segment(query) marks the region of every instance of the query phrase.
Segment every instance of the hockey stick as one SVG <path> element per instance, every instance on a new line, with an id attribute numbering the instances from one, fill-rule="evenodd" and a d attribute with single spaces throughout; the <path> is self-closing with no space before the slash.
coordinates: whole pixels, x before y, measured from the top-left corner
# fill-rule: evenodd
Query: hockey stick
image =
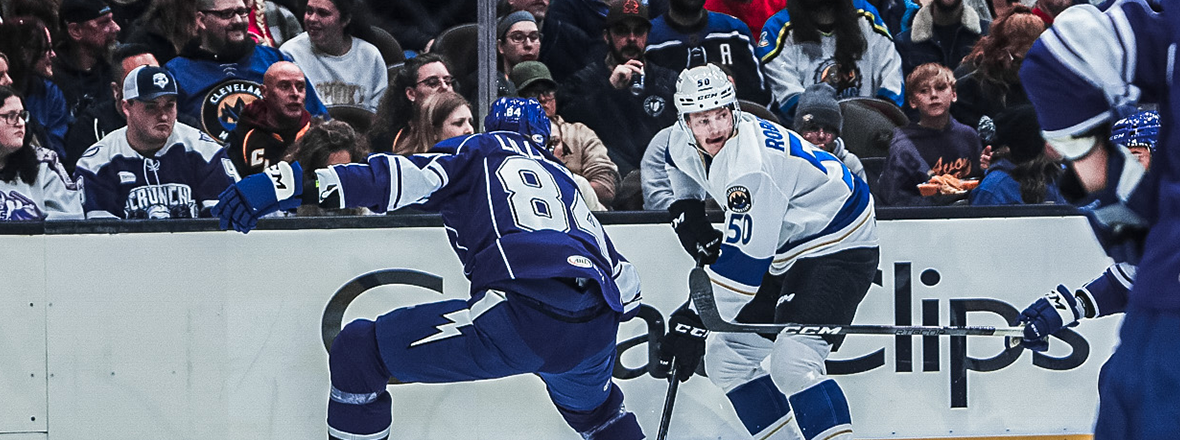
<path id="1" fill-rule="evenodd" d="M 678 371 L 678 367 L 673 360 L 672 368 L 668 377 L 669 385 L 665 399 L 658 432 L 657 436 L 657 440 L 665 440 L 667 436 L 679 382 L 677 379 Z"/>
<path id="2" fill-rule="evenodd" d="M 753 333 L 776 334 L 781 333 L 807 335 L 837 335 L 860 334 L 914 336 L 933 336 L 938 335 L 961 336 L 997 336 L 1018 337 L 1023 336 L 1023 327 L 955 326 L 903 326 L 881 325 L 839 325 L 786 323 L 782 324 L 750 324 L 729 322 L 722 318 L 716 306 L 711 280 L 702 268 L 694 268 L 690 274 L 689 284 L 692 300 L 703 323 L 708 330 L 719 332 Z"/>

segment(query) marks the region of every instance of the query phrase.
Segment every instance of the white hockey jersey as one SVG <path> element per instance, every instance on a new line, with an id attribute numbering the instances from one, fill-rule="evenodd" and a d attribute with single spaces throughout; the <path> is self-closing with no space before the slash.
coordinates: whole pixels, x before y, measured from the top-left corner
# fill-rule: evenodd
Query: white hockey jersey
<path id="1" fill-rule="evenodd" d="M 718 202 L 726 213 L 720 258 L 707 269 L 713 282 L 719 310 L 724 318 L 731 319 L 756 293 L 766 272 L 776 275 L 784 273 L 800 258 L 821 256 L 852 248 L 874 247 L 878 245 L 873 201 L 866 182 L 854 174 L 835 156 L 812 145 L 795 133 L 777 124 L 740 112 L 736 136 L 728 140 L 706 171 L 701 153 L 689 142 L 691 134 L 683 129 L 673 129 L 665 166 L 676 199 L 698 198 L 706 194 Z"/>
<path id="2" fill-rule="evenodd" d="M 32 185 L 27 184 L 18 177 L 11 181 L 0 181 L 0 221 L 21 220 L 55 220 L 84 219 L 80 191 L 59 161 L 55 152 L 44 148 L 27 146 L 24 148 L 36 148 L 39 171 Z"/>

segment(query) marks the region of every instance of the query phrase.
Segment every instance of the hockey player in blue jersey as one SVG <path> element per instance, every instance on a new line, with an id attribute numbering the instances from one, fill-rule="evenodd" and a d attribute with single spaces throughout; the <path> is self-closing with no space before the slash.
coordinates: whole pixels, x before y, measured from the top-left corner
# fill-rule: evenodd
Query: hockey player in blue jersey
<path id="1" fill-rule="evenodd" d="M 587 208 L 569 172 L 545 148 L 551 124 L 536 101 L 504 98 L 495 102 L 484 124 L 490 132 L 441 141 L 430 153 L 408 156 L 374 154 L 363 164 L 338 165 L 315 171 L 315 181 L 304 184 L 299 163 L 280 162 L 263 173 L 247 177 L 224 192 L 215 210 L 226 227 L 248 232 L 262 215 L 310 201 L 327 208 L 366 207 L 378 213 L 410 205 L 439 212 L 472 286 L 468 300 L 450 300 L 394 310 L 372 321 L 360 319 L 346 325 L 330 348 L 331 394 L 327 409 L 330 439 L 372 439 L 399 438 L 391 430 L 391 399 L 386 383 L 445 383 L 497 378 L 532 372 L 546 383 L 549 396 L 566 422 L 586 439 L 643 439 L 636 417 L 624 409 L 622 392 L 611 380 L 618 323 L 637 309 L 640 303 L 638 272 L 617 252 L 601 226 Z"/>
<path id="2" fill-rule="evenodd" d="M 1180 433 L 1180 339 L 1174 336 L 1180 325 L 1180 256 L 1176 243 L 1180 240 L 1180 156 L 1175 155 L 1178 141 L 1174 130 L 1180 122 L 1180 87 L 1175 86 L 1178 71 L 1173 68 L 1175 47 L 1180 40 L 1176 1 L 1165 2 L 1158 12 L 1143 0 L 1125 0 L 1114 3 L 1105 13 L 1087 4 L 1067 8 L 1033 46 L 1023 63 L 1020 76 L 1050 145 L 1067 160 L 1084 191 L 1109 200 L 1104 216 L 1092 216 L 1101 243 L 1117 259 L 1139 264 L 1133 274 L 1112 273 L 1104 278 L 1127 283 L 1113 287 L 1116 292 L 1125 287 L 1125 312 L 1117 349 L 1103 367 L 1099 380 L 1100 408 L 1095 430 L 1095 440 L 1173 439 Z M 1145 173 L 1128 150 L 1103 141 L 1111 120 L 1127 113 L 1138 102 L 1160 102 L 1161 128 L 1150 172 Z M 1060 300 L 1039 314 L 1069 323 L 1088 314 L 1084 298 L 1067 291 L 1054 296 Z M 1112 311 L 1095 292 L 1096 315 Z M 1034 402 L 1051 402 L 1043 396 L 1036 396 Z M 1030 405 L 1029 410 L 1050 408 Z M 1087 287 L 1094 294 L 1094 283 Z"/>
<path id="3" fill-rule="evenodd" d="M 678 80 L 675 100 L 681 123 L 671 132 L 664 165 L 676 200 L 670 207 L 674 228 L 686 250 L 707 266 L 719 311 L 726 319 L 749 323 L 795 323 L 850 324 L 878 269 L 879 253 L 873 204 L 867 184 L 831 154 L 808 143 L 795 132 L 737 110 L 733 86 L 718 66 L 708 65 L 683 71 Z M 824 360 L 842 337 L 781 333 L 772 339 L 751 333 L 714 333 L 701 342 L 702 326 L 695 313 L 684 307 L 669 318 L 670 333 L 660 343 L 660 370 L 668 371 L 675 365 L 681 380 L 688 379 L 704 351 L 707 377 L 723 390 L 749 433 L 758 439 L 845 439 L 853 436 L 850 408 L 840 386 L 826 375 Z M 712 197 L 725 211 L 725 232 L 714 229 L 705 216 L 705 197 Z"/>

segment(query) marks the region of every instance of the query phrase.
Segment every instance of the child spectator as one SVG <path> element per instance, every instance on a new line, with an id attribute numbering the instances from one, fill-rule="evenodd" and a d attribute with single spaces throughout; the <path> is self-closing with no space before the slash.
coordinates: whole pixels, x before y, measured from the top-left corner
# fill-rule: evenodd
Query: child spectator
<path id="1" fill-rule="evenodd" d="M 316 177 L 313 171 L 333 165 L 351 163 L 363 163 L 369 152 L 368 144 L 363 136 L 358 135 L 350 125 L 341 121 L 327 121 L 317 120 L 294 145 L 284 160 L 291 162 L 297 161 L 304 166 L 304 181 L 313 181 Z M 314 204 L 303 204 L 297 210 L 297 216 L 360 215 L 370 215 L 373 213 L 365 208 L 326 209 Z"/>
<path id="2" fill-rule="evenodd" d="M 794 127 L 796 132 L 809 142 L 831 153 L 837 158 L 841 160 L 852 173 L 867 181 L 863 165 L 858 157 L 846 149 L 840 135 L 843 125 L 843 119 L 841 109 L 835 98 L 836 90 L 831 86 L 825 83 L 817 83 L 808 87 L 799 98 Z"/>
<path id="3" fill-rule="evenodd" d="M 80 195 L 74 183 L 67 175 L 53 152 L 33 145 L 31 135 L 27 132 L 29 112 L 25 110 L 20 98 L 12 88 L 0 84 L 0 221 L 23 220 L 36 220 L 83 219 L 83 214 Z"/>
<path id="4" fill-rule="evenodd" d="M 896 129 L 877 187 L 884 203 L 893 206 L 909 206 L 949 204 L 963 197 L 922 197 L 916 185 L 929 181 L 932 176 L 948 174 L 960 179 L 982 176 L 980 161 L 982 150 L 979 138 L 975 130 L 951 118 L 948 107 L 956 100 L 955 80 L 949 68 L 936 63 L 919 65 L 907 78 L 905 86 L 909 105 L 919 111 L 920 118 L 917 122 Z"/>
<path id="5" fill-rule="evenodd" d="M 978 188 L 971 191 L 969 200 L 971 205 L 998 205 L 1050 203 L 1067 204 L 1060 192 L 1057 181 L 1063 173 L 1061 166 L 1046 155 L 1045 143 L 1035 111 L 1031 105 L 1021 105 L 1006 110 L 998 115 L 995 121 L 996 133 L 990 165 Z"/>
<path id="6" fill-rule="evenodd" d="M 407 129 L 407 134 L 399 139 L 394 149 L 394 153 L 408 155 L 427 152 L 438 142 L 454 137 L 472 134 L 474 130 L 472 125 L 473 119 L 471 108 L 467 101 L 458 93 L 450 91 L 430 95 L 415 110 L 415 115 Z"/>

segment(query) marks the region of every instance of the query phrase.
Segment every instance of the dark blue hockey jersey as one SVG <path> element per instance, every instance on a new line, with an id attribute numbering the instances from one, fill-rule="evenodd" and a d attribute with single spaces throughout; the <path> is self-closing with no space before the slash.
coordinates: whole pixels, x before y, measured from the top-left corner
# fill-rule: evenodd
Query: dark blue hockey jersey
<path id="1" fill-rule="evenodd" d="M 1179 71 L 1173 67 L 1175 46 L 1180 39 L 1175 1 L 1165 2 L 1162 13 L 1157 13 L 1143 0 L 1117 1 L 1104 13 L 1089 5 L 1074 6 L 1063 12 L 1033 46 L 1022 65 L 1020 76 L 1046 136 L 1052 142 L 1086 134 L 1093 129 L 1120 116 L 1121 111 L 1140 102 L 1160 102 L 1161 128 L 1150 174 L 1136 187 L 1119 179 L 1117 196 L 1150 224 L 1128 303 L 1141 308 L 1180 311 L 1180 252 L 1175 244 L 1180 241 L 1180 155 L 1175 155 L 1176 131 L 1180 124 L 1180 89 L 1177 85 Z"/>
<path id="2" fill-rule="evenodd" d="M 235 63 L 221 63 L 203 56 L 203 52 L 187 53 L 168 62 L 166 67 L 176 80 L 179 93 L 178 108 L 179 120 L 192 124 L 222 144 L 226 142 L 229 134 L 236 125 L 245 107 L 255 100 L 261 98 L 261 88 L 265 72 L 273 64 L 280 61 L 293 61 L 273 47 L 256 46 L 250 54 Z M 306 84 L 306 95 L 305 108 L 314 116 L 326 116 L 327 112 L 309 80 Z"/>
<path id="3" fill-rule="evenodd" d="M 667 14 L 653 19 L 644 56 L 647 61 L 678 72 L 690 67 L 694 67 L 710 63 L 726 66 L 733 74 L 738 98 L 764 104 L 769 104 L 770 94 L 761 70 L 761 64 L 755 52 L 755 40 L 746 24 L 729 15 L 709 11 L 706 23 L 696 29 L 678 29 L 667 20 Z"/>
<path id="4" fill-rule="evenodd" d="M 236 173 L 223 148 L 198 130 L 177 122 L 164 147 L 150 157 L 142 156 L 127 143 L 126 127 L 110 133 L 84 153 L 78 162 L 75 173 L 76 179 L 83 184 L 83 207 L 87 218 L 117 217 L 127 219 L 195 218 L 218 202 L 218 196 L 232 181 Z"/>
<path id="5" fill-rule="evenodd" d="M 321 194 L 339 186 L 341 207 L 366 207 L 378 213 L 411 205 L 441 214 L 453 248 L 463 264 L 473 292 L 506 280 L 564 278 L 583 278 L 597 282 L 608 305 L 618 312 L 630 311 L 639 305 L 640 296 L 637 272 L 614 248 L 601 225 L 587 207 L 569 171 L 552 155 L 537 149 L 520 134 L 509 132 L 495 132 L 454 138 L 441 142 L 429 153 L 410 156 L 376 154 L 369 157 L 367 164 L 338 165 L 316 171 Z M 571 311 L 564 299 L 534 298 Z"/>

